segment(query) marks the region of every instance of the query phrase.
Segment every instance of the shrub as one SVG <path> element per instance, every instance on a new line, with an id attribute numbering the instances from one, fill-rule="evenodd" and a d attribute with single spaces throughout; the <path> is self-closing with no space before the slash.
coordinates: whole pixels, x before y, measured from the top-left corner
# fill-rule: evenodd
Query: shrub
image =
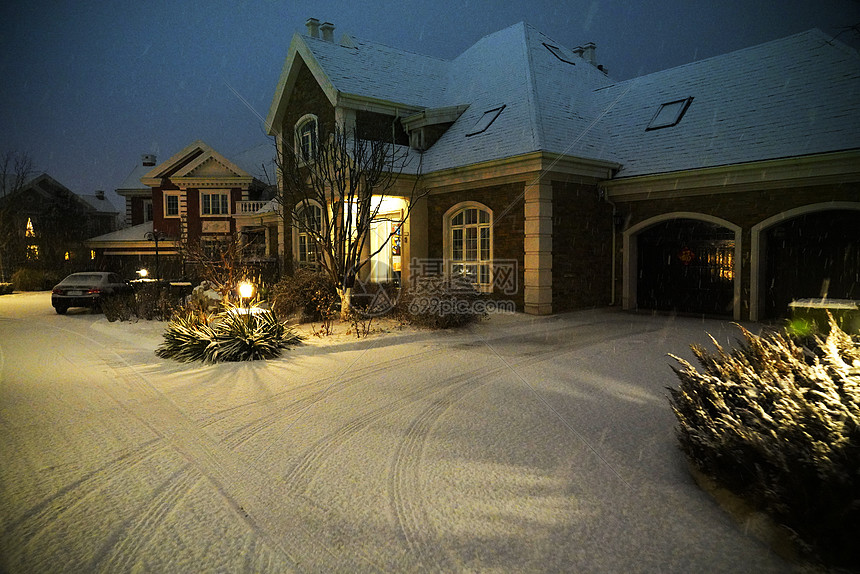
<path id="1" fill-rule="evenodd" d="M 403 320 L 414 325 L 434 329 L 443 329 L 463 326 L 483 319 L 486 315 L 483 303 L 483 296 L 466 277 L 460 275 L 421 277 L 411 289 L 402 288 L 397 307 L 398 316 Z"/>
<path id="2" fill-rule="evenodd" d="M 155 352 L 160 358 L 171 358 L 182 362 L 199 361 L 211 363 L 226 361 L 245 361 L 266 359 L 278 357 L 283 349 L 297 343 L 301 339 L 291 329 L 280 322 L 272 312 L 253 307 L 251 313 L 240 313 L 235 307 L 212 316 L 199 313 L 178 314 L 168 323 L 163 342 Z"/>
<path id="3" fill-rule="evenodd" d="M 15 290 L 22 291 L 37 291 L 51 287 L 47 285 L 49 280 L 44 271 L 32 269 L 22 268 L 14 272 L 10 280 L 14 286 Z"/>
<path id="4" fill-rule="evenodd" d="M 170 292 L 169 285 L 158 282 L 150 282 L 135 287 L 136 316 L 142 319 L 164 321 L 170 319 L 174 312 L 183 305 L 182 297 Z"/>
<path id="5" fill-rule="evenodd" d="M 122 321 L 135 321 L 138 319 L 136 302 L 134 293 L 105 297 L 101 302 L 101 308 L 105 317 L 109 322 Z"/>
<path id="6" fill-rule="evenodd" d="M 697 468 L 766 511 L 795 534 L 803 548 L 836 565 L 860 564 L 860 548 L 856 543 L 856 534 L 860 528 L 860 345 L 831 321 L 831 329 L 826 338 L 818 338 L 816 353 L 807 352 L 788 337 L 778 333 L 757 336 L 740 327 L 745 341 L 729 353 L 714 341 L 716 352 L 710 353 L 698 345 L 691 348 L 704 372 L 700 373 L 689 362 L 674 356 L 682 368 L 672 367 L 680 380 L 679 389 L 670 389 L 670 402 L 678 421 L 677 434 L 682 449 Z"/>
<path id="7" fill-rule="evenodd" d="M 273 311 L 279 316 L 287 317 L 296 314 L 301 322 L 320 321 L 331 322 L 339 311 L 339 298 L 336 287 L 328 277 L 323 273 L 307 269 L 298 269 L 293 276 L 284 278 L 273 287 L 271 300 Z"/>
<path id="8" fill-rule="evenodd" d="M 0 282 L 0 295 L 11 294 L 13 291 L 13 284 L 11 283 Z"/>
<path id="9" fill-rule="evenodd" d="M 183 299 L 180 293 L 172 292 L 169 285 L 156 282 L 139 283 L 133 282 L 135 293 L 118 295 L 102 298 L 101 307 L 107 320 L 111 322 L 116 321 L 136 321 L 137 319 L 166 321 L 179 309 L 183 308 Z"/>

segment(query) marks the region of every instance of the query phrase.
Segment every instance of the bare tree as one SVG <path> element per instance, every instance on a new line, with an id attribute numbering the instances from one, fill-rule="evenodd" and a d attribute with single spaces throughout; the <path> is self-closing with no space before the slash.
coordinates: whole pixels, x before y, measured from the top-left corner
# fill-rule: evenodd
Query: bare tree
<path id="1" fill-rule="evenodd" d="M 353 131 L 337 126 L 326 136 L 299 150 L 282 135 L 278 148 L 277 162 L 281 177 L 281 185 L 277 196 L 287 229 L 294 228 L 310 240 L 317 264 L 336 286 L 341 300 L 341 315 L 345 318 L 349 315 L 353 286 L 362 269 L 386 246 L 390 236 L 373 253 L 367 249 L 372 223 L 380 221 L 380 209 L 385 197 L 399 197 L 406 200 L 406 207 L 398 218 L 390 221 L 395 229 L 406 221 L 417 200 L 427 194 L 420 186 L 421 157 L 410 156 L 408 148 L 383 139 L 359 138 Z M 404 170 L 408 169 L 415 162 L 414 176 L 404 177 Z"/>
<path id="2" fill-rule="evenodd" d="M 19 220 L 18 211 L 19 203 L 12 197 L 19 192 L 35 173 L 34 164 L 31 155 L 24 153 L 7 151 L 0 158 L 0 281 L 8 280 L 17 263 L 23 258 L 24 246 L 23 229 Z"/>

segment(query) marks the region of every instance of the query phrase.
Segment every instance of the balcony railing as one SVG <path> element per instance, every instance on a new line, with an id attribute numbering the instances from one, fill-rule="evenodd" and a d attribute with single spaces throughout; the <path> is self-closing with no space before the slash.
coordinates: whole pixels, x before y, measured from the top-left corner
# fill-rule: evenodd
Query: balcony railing
<path id="1" fill-rule="evenodd" d="M 270 201 L 237 201 L 237 214 L 242 215 L 246 215 L 253 214 L 259 211 L 269 204 L 270 204 Z"/>

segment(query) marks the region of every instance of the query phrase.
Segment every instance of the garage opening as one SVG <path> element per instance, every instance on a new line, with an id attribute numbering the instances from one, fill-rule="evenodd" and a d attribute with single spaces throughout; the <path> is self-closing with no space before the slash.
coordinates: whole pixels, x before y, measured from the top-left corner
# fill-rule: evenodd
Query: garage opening
<path id="1" fill-rule="evenodd" d="M 637 304 L 639 309 L 647 309 L 722 316 L 733 315 L 734 293 L 734 266 L 735 244 L 733 231 L 714 223 L 691 219 L 676 219 L 652 226 L 639 234 L 637 240 Z"/>
<path id="2" fill-rule="evenodd" d="M 780 223 L 767 230 L 765 245 L 766 259 L 764 305 L 765 318 L 780 318 L 789 316 L 789 304 L 795 299 L 827 297 L 833 299 L 860 299 L 860 211 L 845 211 L 829 210 L 802 215 Z"/>

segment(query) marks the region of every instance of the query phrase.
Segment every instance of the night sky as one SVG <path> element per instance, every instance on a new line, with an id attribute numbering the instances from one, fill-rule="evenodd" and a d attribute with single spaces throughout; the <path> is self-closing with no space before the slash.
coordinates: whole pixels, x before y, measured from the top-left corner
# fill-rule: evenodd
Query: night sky
<path id="1" fill-rule="evenodd" d="M 304 32 L 308 16 L 334 23 L 336 40 L 344 33 L 416 52 L 451 60 L 486 34 L 524 20 L 568 47 L 596 42 L 598 62 L 608 67 L 611 78 L 621 80 L 739 49 L 817 27 L 832 35 L 860 22 L 860 0 L 668 0 L 652 3 L 612 0 L 504 2 L 462 0 L 431 2 L 236 1 L 180 2 L 137 1 L 51 2 L 6 0 L 0 8 L 0 151 L 29 152 L 37 167 L 79 194 L 117 188 L 144 153 L 155 153 L 161 162 L 198 138 L 228 157 L 266 140 L 262 119 L 266 116 L 293 32 Z M 860 45 L 857 33 L 847 30 L 839 38 L 857 49 Z"/>

